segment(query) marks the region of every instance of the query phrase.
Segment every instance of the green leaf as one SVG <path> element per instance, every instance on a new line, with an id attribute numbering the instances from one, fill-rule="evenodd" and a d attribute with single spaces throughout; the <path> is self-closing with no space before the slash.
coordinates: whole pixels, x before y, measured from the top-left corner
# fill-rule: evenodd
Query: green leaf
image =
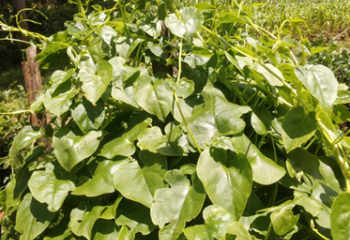
<path id="1" fill-rule="evenodd" d="M 338 181 L 331 167 L 323 162 L 316 156 L 305 150 L 301 148 L 297 148 L 292 151 L 288 153 L 288 162 L 293 166 L 296 173 L 294 174 L 300 174 L 301 171 L 310 175 L 316 179 L 330 187 L 337 192 L 341 192 L 340 186 Z"/>
<path id="2" fill-rule="evenodd" d="M 253 111 L 251 117 L 251 124 L 257 134 L 261 135 L 265 135 L 268 131 L 271 125 L 273 119 L 271 114 L 268 109 L 267 109 L 263 106 L 258 106 L 260 107 L 253 108 Z"/>
<path id="3" fill-rule="evenodd" d="M 95 106 L 88 101 L 84 99 L 83 100 L 82 102 L 75 105 L 71 108 L 71 113 L 74 120 L 79 127 L 82 131 L 84 133 L 86 133 L 91 130 L 97 130 L 102 124 L 105 118 L 105 116 L 104 105 L 102 101 L 97 102 Z"/>
<path id="4" fill-rule="evenodd" d="M 271 218 L 271 222 L 274 229 L 274 232 L 278 235 L 283 235 L 287 233 L 288 231 L 292 230 L 294 226 L 295 226 L 299 219 L 299 215 L 294 215 L 293 211 L 292 210 L 293 206 L 287 206 L 278 209 L 274 211 L 273 212 L 270 217 Z"/>
<path id="5" fill-rule="evenodd" d="M 284 142 L 287 153 L 298 147 L 302 144 L 306 142 L 313 136 L 315 132 L 317 127 L 316 122 L 315 112 L 310 112 L 306 114 L 303 107 L 299 106 L 292 109 L 288 112 L 281 125 L 281 130 L 282 138 Z"/>
<path id="6" fill-rule="evenodd" d="M 204 209 L 203 213 L 203 217 L 205 221 L 205 225 L 198 225 L 189 227 L 184 230 L 184 233 L 188 240 L 193 240 L 200 239 L 202 240 L 221 239 L 225 236 L 228 225 L 234 221 L 233 216 L 225 210 L 225 209 L 215 205 L 210 205 Z"/>
<path id="7" fill-rule="evenodd" d="M 109 45 L 111 44 L 111 42 L 112 38 L 117 36 L 117 34 L 113 28 L 108 26 L 103 26 L 101 29 L 101 36 L 104 41 Z"/>
<path id="8" fill-rule="evenodd" d="M 14 140 L 9 151 L 9 156 L 14 159 L 13 160 L 12 164 L 14 168 L 16 168 L 20 167 L 23 163 L 24 159 L 20 151 L 25 148 L 32 144 L 33 142 L 42 136 L 42 135 L 41 131 L 36 131 L 31 127 L 33 126 L 24 126 L 18 133 L 14 139 Z"/>
<path id="9" fill-rule="evenodd" d="M 86 98 L 93 104 L 95 104 L 100 98 L 107 88 L 108 85 L 112 79 L 113 68 L 111 64 L 109 62 L 105 61 L 101 61 L 96 64 L 96 69 L 86 68 L 81 69 L 79 73 L 79 77 L 80 79 L 83 83 L 82 88 L 85 93 Z"/>
<path id="10" fill-rule="evenodd" d="M 208 3 L 204 2 L 200 2 L 198 3 L 197 3 L 194 5 L 197 9 L 202 10 L 214 10 L 215 8 L 216 7 Z"/>
<path id="11" fill-rule="evenodd" d="M 134 85 L 135 86 L 134 97 L 138 105 L 144 109 L 144 110 L 153 115 L 156 115 L 160 120 L 164 122 L 172 107 L 173 101 L 173 93 L 168 83 L 164 80 L 158 79 L 153 82 L 151 76 L 144 74 L 139 77 L 139 78 Z"/>
<path id="12" fill-rule="evenodd" d="M 162 135 L 161 129 L 158 127 L 151 127 L 153 128 L 148 128 L 141 133 L 138 138 L 139 143 L 138 141 L 137 145 L 140 149 L 145 150 L 147 150 L 154 153 L 159 153 L 163 155 L 172 156 L 183 156 L 184 152 L 182 148 L 175 143 L 177 142 L 170 142 L 168 138 L 166 136 Z"/>
<path id="13" fill-rule="evenodd" d="M 220 13 L 219 20 L 222 23 L 239 23 L 244 24 L 247 22 L 242 17 L 238 16 L 238 14 L 237 12 L 223 11 Z"/>
<path id="14" fill-rule="evenodd" d="M 147 116 L 149 115 L 145 113 L 141 113 L 136 115 L 130 119 L 128 124 L 128 128 L 120 134 L 121 136 L 114 139 L 103 145 L 103 146 L 99 155 L 111 159 L 117 155 L 126 156 L 131 156 L 136 150 L 135 146 L 133 142 L 138 138 L 139 134 L 145 130 L 151 123 L 152 119 Z"/>
<path id="15" fill-rule="evenodd" d="M 109 193 L 113 193 L 115 190 L 113 183 L 113 175 L 116 170 L 120 164 L 120 161 L 114 161 L 106 160 L 98 163 L 97 167 L 91 179 L 87 179 L 82 185 L 76 187 L 76 189 L 71 193 L 74 195 L 83 195 L 87 197 L 94 197 Z"/>
<path id="16" fill-rule="evenodd" d="M 130 201 L 124 200 L 119 205 L 115 222 L 120 226 L 128 226 L 129 229 L 134 233 L 140 232 L 144 235 L 147 235 L 154 230 L 156 226 L 153 224 L 151 219 L 150 212 L 149 208 L 146 207 L 138 203 Z"/>
<path id="17" fill-rule="evenodd" d="M 195 85 L 193 81 L 186 78 L 181 78 L 179 82 L 179 83 L 176 84 L 175 81 L 171 80 L 169 80 L 167 81 L 172 88 L 173 89 L 175 90 L 178 96 L 184 99 L 185 99 L 191 95 L 194 91 L 194 85 Z"/>
<path id="18" fill-rule="evenodd" d="M 350 238 L 350 193 L 346 192 L 344 192 L 339 195 L 335 200 L 332 205 L 331 212 L 331 231 L 333 239 L 340 240 L 346 240 Z"/>
<path id="19" fill-rule="evenodd" d="M 58 211 L 61 207 L 63 203 L 69 192 L 74 190 L 75 186 L 73 182 L 69 180 L 61 179 L 60 180 L 61 176 L 57 176 L 51 166 L 44 171 L 35 171 L 31 176 L 28 183 L 28 186 L 34 198 L 40 202 L 48 204 L 48 210 L 52 212 Z"/>
<path id="20" fill-rule="evenodd" d="M 89 240 L 91 239 L 92 230 L 94 225 L 96 221 L 100 216 L 105 207 L 101 206 L 92 206 L 89 202 L 85 201 L 87 202 L 80 202 L 78 207 L 73 209 L 71 212 L 70 217 L 69 227 L 74 234 L 78 236 L 82 236 Z"/>
<path id="21" fill-rule="evenodd" d="M 271 64 L 267 63 L 263 65 L 266 67 L 264 67 L 260 64 L 257 63 L 255 67 L 257 72 L 264 76 L 264 78 L 268 81 L 271 86 L 279 86 L 279 87 L 283 86 L 283 81 L 282 83 L 281 79 L 284 80 L 284 77 L 281 71 L 277 68 Z M 270 73 L 273 72 L 274 74 Z"/>
<path id="22" fill-rule="evenodd" d="M 140 162 L 133 160 L 127 159 L 120 163 L 114 173 L 114 179 L 113 177 L 114 186 L 123 196 L 127 198 L 140 203 L 150 208 L 153 201 L 153 197 L 155 192 L 158 188 L 163 188 L 167 186 L 164 183 L 164 175 L 166 171 L 167 167 L 167 163 L 165 157 L 158 154 L 154 154 L 146 151 L 141 151 L 139 155 Z"/>
<path id="23" fill-rule="evenodd" d="M 178 18 L 175 13 L 171 13 L 165 18 L 164 22 L 167 28 L 175 35 L 179 37 L 183 38 L 187 31 L 185 23 L 178 19 Z"/>
<path id="24" fill-rule="evenodd" d="M 241 223 L 236 221 L 237 222 L 235 222 L 231 224 L 227 227 L 227 231 L 228 235 L 234 235 L 236 236 L 235 240 L 252 240 L 252 236 L 249 233 L 244 227 Z M 227 237 L 226 239 L 228 239 Z"/>
<path id="25" fill-rule="evenodd" d="M 113 240 L 117 239 L 120 229 L 114 222 L 115 221 L 108 220 L 98 219 L 95 223 L 92 230 L 92 238 L 90 239 L 99 240 Z"/>
<path id="26" fill-rule="evenodd" d="M 57 116 L 61 116 L 64 113 L 68 111 L 72 103 L 72 98 L 77 94 L 77 90 L 73 89 L 72 89 L 53 97 L 52 96 L 49 91 L 46 91 L 45 96 L 44 94 L 43 102 L 45 106 L 46 109 Z"/>
<path id="27" fill-rule="evenodd" d="M 126 37 L 122 36 L 123 37 L 119 37 L 116 42 L 116 49 L 119 54 L 119 56 L 125 59 L 127 61 L 130 55 L 140 43 L 144 42 L 144 40 L 139 38 Z"/>
<path id="28" fill-rule="evenodd" d="M 52 68 L 53 69 L 57 69 L 63 66 L 66 66 L 69 61 L 69 58 L 66 52 L 66 49 L 70 46 L 68 43 L 58 42 L 52 42 L 48 44 L 47 44 L 45 48 L 40 53 L 36 55 L 35 60 L 39 62 L 40 62 L 40 64 L 41 68 L 46 69 Z"/>
<path id="29" fill-rule="evenodd" d="M 34 199 L 29 192 L 23 199 L 20 204 L 16 216 L 16 223 L 15 228 L 20 234 L 21 232 L 20 240 L 32 240 L 36 238 L 40 234 L 48 227 L 55 214 L 48 211 L 45 205 L 38 202 Z"/>
<path id="30" fill-rule="evenodd" d="M 228 153 L 224 150 L 211 147 L 204 150 L 200 156 L 198 161 L 197 168 L 198 176 L 202 182 L 207 193 L 212 203 L 226 209 L 234 218 L 234 220 L 238 220 L 242 215 L 251 192 L 252 186 L 252 170 L 248 160 L 244 155 L 231 152 Z"/>
<path id="31" fill-rule="evenodd" d="M 228 102 L 222 92 L 215 88 L 211 84 L 207 84 L 207 86 L 203 89 L 202 94 L 205 103 L 197 106 L 193 110 L 192 115 L 186 119 L 195 139 L 201 148 L 205 148 L 205 144 L 209 144 L 213 136 L 228 135 L 232 135 L 241 132 L 245 126 L 245 122 L 240 117 L 245 113 L 250 112 L 250 107 L 245 106 L 241 106 Z M 188 140 L 193 144 L 191 138 Z"/>
<path id="32" fill-rule="evenodd" d="M 64 71 L 58 70 L 56 71 L 51 75 L 50 82 L 52 84 L 50 88 L 53 92 L 62 84 L 64 83 L 71 78 L 75 71 L 75 69 L 69 69 L 68 71 Z"/>
<path id="33" fill-rule="evenodd" d="M 280 166 L 271 159 L 262 154 L 258 148 L 243 134 L 238 134 L 232 137 L 232 142 L 237 152 L 246 155 L 251 165 L 253 172 L 253 180 L 259 184 L 268 185 L 272 184 L 280 180 L 284 176 L 286 172 L 284 168 Z"/>
<path id="34" fill-rule="evenodd" d="M 333 109 L 333 116 L 332 116 L 334 121 L 339 124 L 341 123 L 345 123 L 345 122 L 349 121 L 350 117 L 350 113 L 347 106 L 343 105 L 336 105 Z"/>
<path id="35" fill-rule="evenodd" d="M 350 103 L 350 92 L 347 90 L 339 90 L 337 94 L 337 98 L 336 99 L 335 104 L 346 104 Z"/>
<path id="36" fill-rule="evenodd" d="M 140 24 L 140 29 L 141 29 L 149 35 L 156 39 L 160 36 L 162 29 L 162 22 L 157 18 L 153 18 L 155 19 L 147 19 L 145 23 Z"/>
<path id="37" fill-rule="evenodd" d="M 295 72 L 300 81 L 304 84 L 305 88 L 319 101 L 321 105 L 325 106 L 328 109 L 330 109 L 334 103 L 337 97 L 338 93 L 338 82 L 335 77 L 333 72 L 328 68 L 322 65 L 307 65 L 309 66 L 295 68 Z"/>
<path id="38" fill-rule="evenodd" d="M 201 27 L 201 26 L 204 22 L 204 18 L 201 12 L 197 9 L 193 7 L 186 7 L 181 10 L 181 19 L 180 21 L 176 15 L 177 14 L 172 13 L 167 17 L 166 17 L 164 22 L 167 27 L 173 34 L 177 36 L 182 38 L 185 35 L 189 35 L 194 33 L 198 31 Z"/>
<path id="39" fill-rule="evenodd" d="M 210 59 L 209 57 L 206 57 L 194 54 L 193 54 L 186 56 L 183 61 L 183 62 L 187 63 L 190 67 L 194 69 L 199 66 L 201 66 L 207 63 Z"/>
<path id="40" fill-rule="evenodd" d="M 86 135 L 80 136 L 75 135 L 72 131 L 67 128 L 62 128 L 54 135 L 52 143 L 53 149 L 58 161 L 63 168 L 68 171 L 71 171 L 75 165 L 87 158 L 91 156 L 97 149 L 100 142 L 99 138 L 103 135 L 101 131 L 89 131 Z"/>
<path id="41" fill-rule="evenodd" d="M 109 60 L 109 61 L 113 67 L 113 76 L 111 94 L 113 98 L 121 102 L 131 106 L 138 109 L 138 106 L 135 101 L 133 95 L 134 91 L 133 84 L 134 78 L 137 78 L 140 72 L 139 69 L 126 66 L 124 67 L 125 59 L 119 57 L 115 57 Z"/>
<path id="42" fill-rule="evenodd" d="M 156 190 L 153 203 L 151 207 L 151 217 L 154 224 L 158 225 L 161 229 L 159 233 L 159 239 L 163 239 L 176 240 L 182 232 L 182 230 L 185 226 L 185 223 L 191 220 L 197 216 L 202 208 L 205 198 L 205 193 L 202 185 L 197 176 L 193 176 L 191 187 L 190 181 L 178 170 L 167 171 L 165 175 L 165 179 L 172 188 L 165 188 Z M 163 226 L 167 223 L 171 223 L 166 226 Z"/>

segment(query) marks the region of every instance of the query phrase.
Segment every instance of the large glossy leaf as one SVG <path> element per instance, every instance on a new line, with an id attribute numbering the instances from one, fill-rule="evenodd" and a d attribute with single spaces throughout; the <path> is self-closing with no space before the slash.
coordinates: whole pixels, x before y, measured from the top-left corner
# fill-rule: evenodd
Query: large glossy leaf
<path id="1" fill-rule="evenodd" d="M 119 204 L 115 223 L 116 222 L 119 226 L 128 226 L 129 229 L 134 233 L 140 232 L 144 235 L 148 234 L 155 229 L 156 226 L 153 224 L 151 219 L 150 212 L 149 208 L 146 207 L 138 203 L 131 201 L 125 200 L 125 199 Z"/>
<path id="2" fill-rule="evenodd" d="M 172 188 L 165 188 L 156 190 L 154 198 L 154 202 L 151 207 L 151 215 L 153 223 L 157 225 L 161 228 L 159 235 L 160 240 L 176 240 L 185 226 L 185 223 L 193 219 L 199 214 L 205 199 L 205 193 L 202 184 L 195 175 L 192 179 L 192 187 L 189 180 L 178 170 L 173 170 L 166 173 L 165 177 L 166 183 L 167 181 Z M 167 223 L 171 223 L 166 226 L 163 226 Z"/>
<path id="3" fill-rule="evenodd" d="M 226 150 L 211 147 L 204 150 L 200 156 L 197 165 L 198 175 L 203 184 L 207 194 L 213 204 L 217 205 L 227 210 L 234 218 L 234 220 L 238 220 L 242 215 L 251 192 L 252 184 L 252 170 L 249 161 L 244 155 L 231 152 L 227 153 Z"/>
<path id="4" fill-rule="evenodd" d="M 83 99 L 82 103 L 77 104 L 71 108 L 72 117 L 79 127 L 84 133 L 86 133 L 91 130 L 97 130 L 101 125 L 104 120 L 105 116 L 105 112 L 103 106 L 103 104 L 100 100 L 95 106 L 87 100 Z"/>
<path id="5" fill-rule="evenodd" d="M 187 7 L 181 10 L 181 20 L 178 18 L 176 14 L 172 13 L 167 17 L 166 17 L 164 22 L 165 24 L 170 30 L 173 34 L 180 37 L 184 37 L 186 35 L 192 34 L 198 31 L 203 23 L 204 23 L 204 18 L 200 11 L 197 9 L 193 7 Z"/>
<path id="6" fill-rule="evenodd" d="M 270 217 L 271 218 L 271 222 L 274 229 L 274 232 L 279 235 L 283 235 L 285 234 L 293 228 L 298 221 L 299 219 L 299 215 L 294 215 L 293 211 L 292 210 L 293 206 L 288 206 L 277 209 L 273 212 Z"/>
<path id="7" fill-rule="evenodd" d="M 340 194 L 335 200 L 332 206 L 331 213 L 331 231 L 333 239 L 340 240 L 345 240 L 350 239 L 350 193 L 346 192 Z"/>
<path id="8" fill-rule="evenodd" d="M 335 77 L 333 72 L 328 68 L 322 65 L 308 65 L 304 67 L 299 67 L 295 68 L 295 73 L 299 79 L 304 85 L 307 90 L 324 106 L 329 109 L 331 108 L 335 101 L 337 97 L 338 93 L 338 82 Z"/>
<path id="9" fill-rule="evenodd" d="M 29 192 L 23 199 L 20 204 L 16 216 L 16 223 L 15 228 L 20 234 L 21 232 L 20 240 L 30 240 L 34 239 L 46 229 L 49 225 L 55 214 L 48 211 L 45 205 L 38 202 L 34 199 Z"/>
<path id="10" fill-rule="evenodd" d="M 311 112 L 306 114 L 303 107 L 299 106 L 294 108 L 290 110 L 284 119 L 281 125 L 281 132 L 285 147 L 287 152 L 289 152 L 298 147 L 302 144 L 309 140 L 314 134 L 316 130 L 316 126 L 317 122 L 316 121 L 315 112 Z"/>
<path id="11" fill-rule="evenodd" d="M 72 131 L 67 128 L 62 128 L 55 134 L 53 138 L 52 145 L 54 149 L 54 152 L 61 166 L 67 171 L 71 171 L 73 167 L 83 160 L 91 156 L 95 152 L 98 147 L 100 141 L 99 139 L 103 133 L 99 131 L 89 131 L 86 135 L 80 136 L 75 135 Z"/>
<path id="12" fill-rule="evenodd" d="M 73 89 L 71 89 L 56 96 L 52 97 L 49 91 L 46 91 L 46 92 L 43 98 L 43 102 L 45 106 L 46 109 L 57 116 L 62 116 L 60 115 L 66 112 L 67 112 L 72 104 L 72 98 L 76 95 L 77 91 Z"/>
<path id="13" fill-rule="evenodd" d="M 138 105 L 151 114 L 156 116 L 164 122 L 172 107 L 173 101 L 173 93 L 171 88 L 167 82 L 163 80 L 159 79 L 153 81 L 149 75 L 142 74 L 139 78 L 134 85 L 135 86 L 134 97 Z"/>
<path id="14" fill-rule="evenodd" d="M 101 206 L 93 206 L 88 202 L 80 202 L 78 207 L 73 209 L 71 212 L 69 226 L 71 230 L 74 234 L 78 236 L 82 236 L 89 240 L 91 239 L 92 230 L 94 225 L 96 221 L 100 216 L 105 207 Z"/>
<path id="15" fill-rule="evenodd" d="M 137 145 L 140 149 L 145 150 L 156 153 L 159 153 L 163 155 L 172 156 L 183 156 L 184 152 L 182 148 L 178 146 L 176 142 L 170 142 L 169 138 L 162 134 L 160 127 L 151 127 L 153 128 L 148 128 L 141 133 L 138 138 L 139 143 L 138 141 Z"/>
<path id="16" fill-rule="evenodd" d="M 199 239 L 204 240 L 221 239 L 225 236 L 227 227 L 230 223 L 234 222 L 233 216 L 224 209 L 218 206 L 214 205 L 209 205 L 211 206 L 206 207 L 203 212 L 203 216 L 205 223 L 204 225 L 197 225 L 186 228 L 184 231 L 185 236 L 190 240 L 194 240 Z"/>
<path id="17" fill-rule="evenodd" d="M 48 210 L 54 212 L 58 211 L 61 207 L 63 203 L 69 192 L 74 190 L 75 186 L 73 182 L 67 179 L 67 180 L 57 175 L 52 167 L 48 167 L 45 171 L 35 171 L 31 176 L 28 183 L 28 186 L 34 198 L 40 202 L 48 204 Z"/>
<path id="18" fill-rule="evenodd" d="M 100 98 L 107 88 L 108 85 L 112 79 L 112 76 L 113 68 L 109 62 L 105 61 L 101 61 L 96 64 L 96 69 L 86 68 L 81 69 L 79 73 L 80 80 L 83 82 L 82 88 L 85 93 L 86 98 L 92 103 L 95 104 Z"/>
<path id="19" fill-rule="evenodd" d="M 119 135 L 122 135 L 114 139 L 103 145 L 103 146 L 99 154 L 100 155 L 110 159 L 118 155 L 125 156 L 130 156 L 135 152 L 136 148 L 133 142 L 138 138 L 139 134 L 145 130 L 151 123 L 152 119 L 147 116 L 149 115 L 145 113 L 141 113 L 136 115 L 129 120 L 128 128 Z"/>
<path id="20" fill-rule="evenodd" d="M 232 142 L 237 152 L 241 153 L 247 156 L 252 168 L 253 172 L 253 180 L 258 183 L 265 185 L 268 185 L 278 181 L 284 176 L 286 172 L 284 168 L 280 166 L 271 159 L 262 154 L 256 146 L 243 134 L 238 134 L 232 137 Z"/>
<path id="21" fill-rule="evenodd" d="M 165 157 L 158 154 L 151 153 L 146 151 L 139 152 L 139 157 L 140 161 L 132 160 L 127 159 L 122 162 L 115 171 L 113 180 L 115 188 L 125 197 L 132 200 L 140 203 L 150 208 L 153 201 L 153 197 L 155 193 L 156 189 L 166 187 L 164 180 L 164 175 L 166 171 L 167 167 L 167 163 Z"/>
<path id="22" fill-rule="evenodd" d="M 31 127 L 33 126 L 24 126 L 18 133 L 14 139 L 14 140 L 9 151 L 9 156 L 14 159 L 12 163 L 14 168 L 16 168 L 20 167 L 23 163 L 24 159 L 20 152 L 23 149 L 27 147 L 31 144 L 37 139 L 41 137 L 42 135 L 41 131 L 36 131 Z"/>
<path id="23" fill-rule="evenodd" d="M 212 84 L 209 84 L 203 89 L 202 94 L 205 102 L 203 105 L 199 105 L 194 108 L 192 114 L 193 115 L 186 119 L 195 139 L 200 146 L 204 149 L 206 142 L 208 145 L 213 137 L 219 135 L 232 135 L 241 132 L 245 126 L 245 122 L 240 117 L 245 113 L 250 112 L 250 107 L 241 106 L 228 102 L 222 92 L 218 89 L 214 88 Z M 188 141 L 193 141 L 190 137 Z"/>
<path id="24" fill-rule="evenodd" d="M 72 193 L 74 195 L 83 195 L 88 197 L 92 197 L 99 196 L 105 194 L 114 192 L 115 190 L 113 183 L 113 175 L 116 170 L 121 162 L 122 161 L 116 161 L 106 160 L 98 163 L 97 167 L 91 179 L 85 179 L 84 183 L 78 186 Z"/>

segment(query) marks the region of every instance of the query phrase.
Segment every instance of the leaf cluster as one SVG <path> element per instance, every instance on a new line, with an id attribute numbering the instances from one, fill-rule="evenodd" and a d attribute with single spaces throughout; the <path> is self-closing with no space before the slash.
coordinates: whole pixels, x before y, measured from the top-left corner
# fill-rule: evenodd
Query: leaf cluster
<path id="1" fill-rule="evenodd" d="M 323 65 L 306 64 L 307 57 L 323 49 L 311 47 L 307 39 L 297 41 L 279 34 L 275 36 L 252 22 L 251 7 L 238 2 L 211 4 L 202 2 L 192 6 L 179 5 L 172 1 L 117 1 L 110 10 L 94 4 L 89 14 L 79 0 L 79 13 L 66 23 L 66 30 L 50 37 L 37 58 L 42 68 L 55 70 L 51 77 L 50 86 L 31 106 L 31 111 L 47 113 L 52 117 L 50 123 L 41 129 L 25 126 L 15 138 L 9 154 L 14 174 L 8 185 L 0 193 L 0 203 L 6 214 L 2 221 L 3 239 L 159 239 L 163 240 L 188 239 L 348 239 L 350 210 L 349 137 L 339 129 L 339 123 L 348 121 L 349 114 L 341 105 L 350 102 L 350 97 L 347 87 L 338 83 L 332 71 Z M 262 37 L 255 39 L 242 29 L 253 27 Z M 39 138 L 45 138 L 52 143 L 52 150 L 40 143 Z"/>

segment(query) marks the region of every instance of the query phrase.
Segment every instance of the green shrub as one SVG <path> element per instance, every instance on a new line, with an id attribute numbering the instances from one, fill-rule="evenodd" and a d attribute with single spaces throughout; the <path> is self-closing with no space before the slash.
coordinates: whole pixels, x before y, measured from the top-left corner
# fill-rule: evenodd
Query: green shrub
<path id="1" fill-rule="evenodd" d="M 187 6 L 179 1 L 156 1 L 115 2 L 114 8 L 106 9 L 94 4 L 92 12 L 85 13 L 85 6 L 78 0 L 79 14 L 66 24 L 67 29 L 52 36 L 37 57 L 43 68 L 55 70 L 50 79 L 51 85 L 31 107 L 32 111 L 51 114 L 51 122 L 41 129 L 25 126 L 15 137 L 9 155 L 14 174 L 4 190 L 0 191 L 0 204 L 6 214 L 2 221 L 3 239 L 145 239 L 173 240 L 178 239 L 348 239 L 350 216 L 349 138 L 337 125 L 348 120 L 349 112 L 341 105 L 350 102 L 350 95 L 346 86 L 339 85 L 332 71 L 325 66 L 306 64 L 309 55 L 320 53 L 324 48 L 313 47 L 307 39 L 295 40 L 281 34 L 276 36 L 251 22 L 252 7 L 243 4 L 199 3 L 194 6 Z M 253 39 L 245 29 L 255 29 L 262 38 Z M 43 137 L 53 144 L 49 150 L 37 140 Z M 300 31 L 298 23 L 294 23 L 295 29 Z"/>

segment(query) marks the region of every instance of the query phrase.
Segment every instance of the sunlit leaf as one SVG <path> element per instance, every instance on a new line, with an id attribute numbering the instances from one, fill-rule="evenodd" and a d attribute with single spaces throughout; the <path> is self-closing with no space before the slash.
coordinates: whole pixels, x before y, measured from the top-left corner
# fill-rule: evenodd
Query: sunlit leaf
<path id="1" fill-rule="evenodd" d="M 178 170 L 173 170 L 165 173 L 165 180 L 171 187 L 156 190 L 153 203 L 151 207 L 151 215 L 153 223 L 159 226 L 161 229 L 159 233 L 159 239 L 163 239 L 176 240 L 181 233 L 186 223 L 194 218 L 199 214 L 205 199 L 205 193 L 202 184 L 196 176 L 192 179 L 192 186 L 189 180 Z M 170 223 L 166 226 L 163 226 L 167 223 Z"/>
<path id="2" fill-rule="evenodd" d="M 224 150 L 211 147 L 203 151 L 198 161 L 197 168 L 198 175 L 203 184 L 207 194 L 213 204 L 217 205 L 227 210 L 234 218 L 234 220 L 238 220 L 242 215 L 252 188 L 252 171 L 249 162 L 245 156 L 241 154 L 236 154 L 233 152 L 228 153 Z"/>
<path id="3" fill-rule="evenodd" d="M 82 136 L 78 136 L 72 131 L 67 128 L 63 128 L 55 134 L 53 138 L 52 145 L 54 149 L 54 152 L 61 166 L 67 171 L 71 171 L 73 167 L 83 160 L 91 156 L 95 152 L 98 147 L 100 141 L 99 140 L 103 132 L 98 131 L 91 131 L 86 134 Z"/>
<path id="4" fill-rule="evenodd" d="M 328 68 L 324 66 L 320 65 L 311 65 L 303 67 L 297 67 L 295 70 L 296 75 L 304 85 L 307 90 L 323 105 L 328 109 L 333 105 L 337 97 L 338 89 L 338 83 L 332 71 Z"/>

